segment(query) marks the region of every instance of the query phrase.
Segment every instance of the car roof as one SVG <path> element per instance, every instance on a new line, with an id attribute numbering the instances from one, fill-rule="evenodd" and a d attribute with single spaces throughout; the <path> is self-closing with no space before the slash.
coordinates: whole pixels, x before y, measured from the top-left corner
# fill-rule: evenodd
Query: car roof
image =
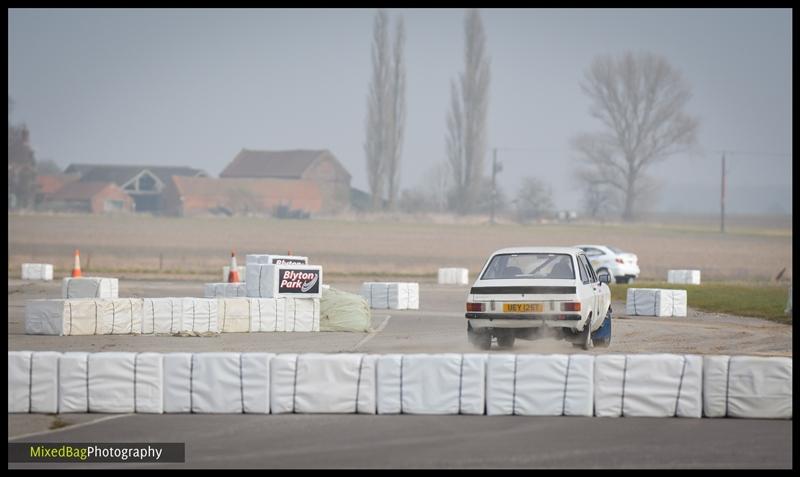
<path id="1" fill-rule="evenodd" d="M 513 247 L 511 248 L 506 248 L 495 251 L 492 255 L 522 253 L 545 253 L 568 254 L 573 254 L 584 253 L 576 247 Z"/>
<path id="2" fill-rule="evenodd" d="M 589 244 L 585 244 L 583 245 L 576 245 L 573 247 L 580 248 L 608 248 L 608 246 L 604 245 L 597 245 Z"/>

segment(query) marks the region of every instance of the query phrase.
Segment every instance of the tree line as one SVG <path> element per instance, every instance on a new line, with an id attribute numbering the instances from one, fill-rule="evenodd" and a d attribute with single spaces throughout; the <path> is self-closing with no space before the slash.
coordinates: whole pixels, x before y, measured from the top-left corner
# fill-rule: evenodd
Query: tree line
<path id="1" fill-rule="evenodd" d="M 513 212 L 520 221 L 541 218 L 553 213 L 552 186 L 537 177 L 526 177 L 511 201 L 501 187 L 492 187 L 486 173 L 488 100 L 491 74 L 484 27 L 478 10 L 467 10 L 464 21 L 464 69 L 450 84 L 449 110 L 446 115 L 445 160 L 433 164 L 422 184 L 400 193 L 400 174 L 405 116 L 405 68 L 403 52 L 405 33 L 402 17 L 397 20 L 393 43 L 389 42 L 389 19 L 384 10 L 378 10 L 373 27 L 372 74 L 368 97 L 365 150 L 369 185 L 373 210 L 436 211 L 463 214 L 479 214 L 488 212 L 493 197 L 499 212 Z M 575 180 L 569 183 L 582 196 L 584 212 L 592 218 L 619 214 L 625 220 L 632 220 L 655 195 L 660 182 L 646 173 L 653 164 L 695 147 L 699 120 L 685 112 L 692 91 L 681 74 L 663 57 L 647 52 L 627 52 L 619 57 L 601 56 L 592 62 L 579 86 L 590 101 L 589 113 L 601 124 L 597 132 L 577 134 L 571 141 Z"/>

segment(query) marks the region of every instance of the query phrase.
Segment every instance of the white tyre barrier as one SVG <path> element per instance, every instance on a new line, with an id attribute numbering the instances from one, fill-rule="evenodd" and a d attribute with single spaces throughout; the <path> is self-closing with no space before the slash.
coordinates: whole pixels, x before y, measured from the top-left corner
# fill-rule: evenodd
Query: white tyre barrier
<path id="1" fill-rule="evenodd" d="M 89 411 L 88 400 L 88 362 L 90 353 L 82 352 L 66 352 L 61 355 L 58 362 L 58 394 L 59 398 L 58 409 L 58 413 L 85 413 Z"/>
<path id="2" fill-rule="evenodd" d="M 28 351 L 8 351 L 8 413 L 24 413 L 31 412 L 30 403 L 31 379 L 31 359 L 32 353 Z"/>
<path id="3" fill-rule="evenodd" d="M 286 309 L 286 299 L 282 298 L 251 298 L 250 315 L 250 332 L 281 332 L 286 331 L 285 325 Z"/>
<path id="4" fill-rule="evenodd" d="M 244 409 L 242 388 L 243 386 L 242 365 L 240 353 L 196 353 L 192 355 L 191 374 L 191 413 L 242 413 Z"/>
<path id="5" fill-rule="evenodd" d="M 21 266 L 21 280 L 34 280 L 53 281 L 53 268 L 52 264 L 43 264 L 23 263 Z"/>
<path id="6" fill-rule="evenodd" d="M 702 417 L 702 357 L 691 355 L 655 354 L 651 355 L 600 355 L 595 357 L 595 393 L 594 397 L 595 415 L 601 417 Z"/>
<path id="7" fill-rule="evenodd" d="M 193 353 L 165 353 L 163 359 L 163 370 L 164 374 L 163 393 L 163 404 L 165 413 L 189 413 L 192 409 L 192 392 L 193 386 L 192 377 Z"/>
<path id="8" fill-rule="evenodd" d="M 367 302 L 368 306 L 372 309 L 399 309 L 397 310 L 410 309 L 415 310 L 419 309 L 419 283 L 413 282 L 363 282 L 359 293 Z"/>
<path id="9" fill-rule="evenodd" d="M 573 354 L 569 355 L 498 355 L 494 354 L 489 356 L 487 363 L 486 388 L 486 415 L 571 416 L 593 416 L 594 357 L 590 355 Z"/>
<path id="10" fill-rule="evenodd" d="M 382 355 L 378 360 L 377 368 L 378 382 L 378 398 L 377 413 L 382 414 L 484 414 L 485 402 L 485 383 L 486 355 L 478 354 L 421 354 L 399 355 Z"/>
<path id="11" fill-rule="evenodd" d="M 232 332 L 241 333 L 249 332 L 251 325 L 251 301 L 247 298 L 220 298 L 218 301 L 218 318 L 220 325 L 220 331 L 224 333 Z"/>
<path id="12" fill-rule="evenodd" d="M 179 334 L 185 331 L 183 325 L 183 309 L 182 298 L 145 298 L 143 301 L 142 334 L 148 335 L 155 334 Z"/>
<path id="13" fill-rule="evenodd" d="M 69 277 L 65 277 L 62 281 L 62 299 L 83 298 L 119 298 L 119 282 L 118 278 L 86 277 L 75 278 Z"/>
<path id="14" fill-rule="evenodd" d="M 701 282 L 701 270 L 668 270 L 667 283 L 684 284 L 688 284 L 699 285 Z"/>
<path id="15" fill-rule="evenodd" d="M 109 413 L 163 413 L 163 356 L 157 353 L 109 352 L 92 353 L 88 356 L 87 367 L 88 412 Z"/>
<path id="16" fill-rule="evenodd" d="M 217 299 L 197 298 L 184 298 L 181 300 L 182 314 L 182 333 L 197 335 L 205 335 L 216 334 L 220 332 L 218 321 L 218 303 Z"/>
<path id="17" fill-rule="evenodd" d="M 27 334 L 71 335 L 126 334 L 140 334 L 142 326 L 142 299 L 125 298 L 121 299 L 60 299 L 30 300 L 26 301 L 25 312 L 25 325 Z"/>
<path id="18" fill-rule="evenodd" d="M 687 290 L 632 288 L 628 288 L 626 299 L 626 314 L 630 316 L 648 316 L 665 317 L 674 316 L 683 317 L 687 316 Z"/>
<path id="19" fill-rule="evenodd" d="M 438 284 L 467 285 L 468 283 L 468 269 L 464 268 L 439 268 L 437 279 Z"/>
<path id="20" fill-rule="evenodd" d="M 361 354 L 309 354 L 280 354 L 271 360 L 271 392 L 270 405 L 272 414 L 293 413 L 353 413 L 376 414 L 376 368 L 377 356 Z"/>
<path id="21" fill-rule="evenodd" d="M 317 298 L 288 298 L 284 300 L 285 306 L 285 331 L 290 332 L 319 332 L 320 310 L 320 300 Z"/>
<path id="22" fill-rule="evenodd" d="M 270 397 L 271 381 L 270 364 L 275 355 L 272 353 L 241 353 L 242 377 L 242 404 L 244 413 L 269 414 L 270 410 Z"/>
<path id="23" fill-rule="evenodd" d="M 246 286 L 245 282 L 241 282 L 237 283 L 206 283 L 204 286 L 204 298 L 219 298 L 246 297 Z"/>
<path id="24" fill-rule="evenodd" d="M 704 380 L 703 384 L 704 402 L 704 413 L 706 417 L 771 418 L 788 419 L 793 418 L 792 399 L 792 358 L 782 357 L 718 356 L 705 356 L 704 361 Z"/>

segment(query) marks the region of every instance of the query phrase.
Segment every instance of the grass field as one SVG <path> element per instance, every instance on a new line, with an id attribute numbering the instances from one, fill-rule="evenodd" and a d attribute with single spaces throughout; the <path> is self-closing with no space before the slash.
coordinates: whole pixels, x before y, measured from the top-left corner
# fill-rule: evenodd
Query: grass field
<path id="1" fill-rule="evenodd" d="M 610 244 L 638 254 L 642 280 L 664 280 L 668 269 L 701 269 L 703 281 L 768 281 L 785 267 L 784 279 L 792 277 L 792 230 L 784 226 L 773 228 L 748 224 L 738 228 L 732 223 L 728 234 L 721 234 L 711 226 L 695 223 L 593 224 L 554 224 L 538 225 L 418 222 L 388 218 L 377 221 L 337 220 L 310 220 L 300 221 L 241 217 L 225 218 L 172 218 L 137 215 L 102 216 L 98 215 L 29 215 L 9 214 L 9 274 L 16 276 L 22 262 L 53 263 L 57 277 L 71 270 L 73 249 L 80 248 L 84 271 L 100 273 L 160 273 L 221 276 L 221 267 L 228 264 L 230 249 L 236 249 L 241 266 L 247 253 L 287 253 L 309 256 L 313 263 L 323 265 L 327 276 L 391 276 L 434 277 L 439 267 L 467 267 L 473 278 L 491 252 L 502 247 L 547 245 L 562 246 L 583 243 Z"/>
<path id="2" fill-rule="evenodd" d="M 628 288 L 650 288 L 683 289 L 687 290 L 687 299 L 689 306 L 702 311 L 765 318 L 779 322 L 792 323 L 792 318 L 784 313 L 788 297 L 788 285 L 763 283 L 762 284 L 717 282 L 693 285 L 670 284 L 663 282 L 638 282 L 630 285 L 616 284 L 611 286 L 612 300 L 625 301 Z"/>

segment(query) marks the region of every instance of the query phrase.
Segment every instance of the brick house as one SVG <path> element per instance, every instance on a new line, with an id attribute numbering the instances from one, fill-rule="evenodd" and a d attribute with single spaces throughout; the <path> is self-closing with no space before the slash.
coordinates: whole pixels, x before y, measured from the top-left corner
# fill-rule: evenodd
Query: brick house
<path id="1" fill-rule="evenodd" d="M 56 191 L 46 197 L 41 207 L 51 210 L 95 213 L 118 212 L 134 212 L 134 199 L 114 183 L 97 181 L 92 182 L 84 181 L 73 181 L 65 184 Z"/>

